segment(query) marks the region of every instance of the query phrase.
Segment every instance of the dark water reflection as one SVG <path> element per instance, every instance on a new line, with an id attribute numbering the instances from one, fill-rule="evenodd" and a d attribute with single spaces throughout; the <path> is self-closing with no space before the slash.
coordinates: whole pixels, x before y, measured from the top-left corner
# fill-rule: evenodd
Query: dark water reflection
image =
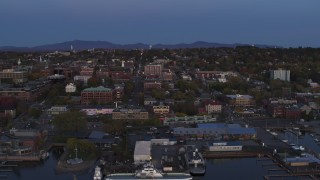
<path id="1" fill-rule="evenodd" d="M 20 163 L 18 167 L 17 168 L 13 168 L 13 172 L 0 172 L 0 175 L 8 177 L 3 179 L 18 180 L 72 180 L 74 179 L 74 175 L 76 176 L 78 180 L 86 180 L 91 179 L 92 173 L 92 169 L 87 172 L 79 173 L 71 174 L 73 173 L 57 174 L 55 171 L 55 167 L 60 156 L 60 153 L 56 150 L 58 149 L 55 149 L 50 152 L 50 158 L 44 161 L 45 162 L 35 163 Z"/>
<path id="2" fill-rule="evenodd" d="M 263 179 L 263 175 L 280 174 L 287 174 L 283 171 L 275 171 L 277 172 L 269 171 L 268 173 L 268 169 L 277 168 L 279 167 L 275 166 L 263 166 L 263 163 L 270 163 L 273 161 L 257 161 L 257 158 L 236 158 L 232 159 L 216 159 L 206 160 L 207 164 L 206 174 L 203 176 L 197 176 L 193 179 L 200 180 L 236 180 L 243 179 L 250 180 Z M 39 180 L 43 179 L 48 180 L 71 180 L 74 178 L 74 174 L 70 173 L 64 174 L 58 174 L 55 172 L 55 168 L 57 161 L 60 156 L 60 152 L 56 150 L 52 150 L 50 153 L 50 158 L 43 162 L 39 163 L 26 163 L 20 164 L 18 168 L 15 168 L 13 172 L 0 172 L 0 175 L 7 175 L 6 179 L 19 180 L 34 180 Z M 320 147 L 314 141 L 314 137 L 313 137 L 308 134 L 299 139 L 299 144 L 307 147 L 318 153 L 320 152 Z M 92 179 L 93 168 L 92 168 L 86 172 L 80 173 L 75 174 L 78 180 L 88 180 Z M 306 177 L 287 177 L 285 178 L 279 178 L 282 179 L 309 179 Z"/>

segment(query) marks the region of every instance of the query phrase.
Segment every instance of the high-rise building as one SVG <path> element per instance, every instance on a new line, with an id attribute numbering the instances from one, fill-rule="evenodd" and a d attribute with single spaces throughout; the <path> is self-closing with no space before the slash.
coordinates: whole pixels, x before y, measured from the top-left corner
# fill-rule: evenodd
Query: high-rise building
<path id="1" fill-rule="evenodd" d="M 279 69 L 277 70 L 272 70 L 270 71 L 270 75 L 271 79 L 275 79 L 274 80 L 278 79 L 283 81 L 287 81 L 290 82 L 290 70 L 287 70 Z"/>

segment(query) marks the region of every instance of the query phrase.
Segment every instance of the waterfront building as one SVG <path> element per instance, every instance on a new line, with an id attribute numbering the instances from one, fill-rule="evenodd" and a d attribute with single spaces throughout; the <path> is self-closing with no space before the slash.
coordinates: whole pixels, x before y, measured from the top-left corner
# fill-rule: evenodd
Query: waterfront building
<path id="1" fill-rule="evenodd" d="M 103 150 L 111 148 L 112 145 L 116 145 L 117 142 L 116 142 L 115 138 L 109 136 L 109 134 L 99 131 L 92 131 L 89 136 L 88 139 L 89 141 L 93 143 L 99 148 Z"/>
<path id="2" fill-rule="evenodd" d="M 242 127 L 238 124 L 213 123 L 206 123 L 204 124 L 198 124 L 196 128 L 190 128 L 178 127 L 173 129 L 173 134 L 177 136 L 183 136 L 181 137 L 187 136 L 187 137 L 191 136 L 200 137 L 220 137 L 226 140 L 231 139 L 237 140 L 238 139 L 255 139 L 256 137 L 256 130 L 253 128 L 246 128 Z"/>
<path id="3" fill-rule="evenodd" d="M 146 162 L 150 161 L 152 159 L 151 154 L 151 141 L 137 141 L 135 145 L 134 156 L 134 163 L 137 164 L 144 164 Z"/>
<path id="4" fill-rule="evenodd" d="M 230 141 L 226 142 L 215 142 L 210 145 L 209 146 L 209 151 L 219 152 L 232 151 L 242 151 L 242 147 L 243 147 L 240 142 L 234 141 Z"/>
<path id="5" fill-rule="evenodd" d="M 275 80 L 278 79 L 283 81 L 287 81 L 290 82 L 290 70 L 287 70 L 280 69 L 276 70 L 272 70 L 270 71 L 270 75 L 271 79 Z"/>
<path id="6" fill-rule="evenodd" d="M 88 88 L 84 89 L 81 93 L 81 104 L 87 104 L 96 103 L 100 104 L 109 103 L 113 101 L 113 90 L 109 88 L 106 88 L 102 86 L 98 86 L 100 87 L 96 87 Z"/>

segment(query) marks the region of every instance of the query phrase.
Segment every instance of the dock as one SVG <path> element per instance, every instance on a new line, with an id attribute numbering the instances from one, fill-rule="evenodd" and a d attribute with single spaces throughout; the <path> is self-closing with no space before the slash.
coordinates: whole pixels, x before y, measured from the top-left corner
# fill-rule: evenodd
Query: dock
<path id="1" fill-rule="evenodd" d="M 261 157 L 265 156 L 264 154 L 252 152 L 222 152 L 224 153 L 218 152 L 214 152 L 216 153 L 210 152 L 205 152 L 201 155 L 203 155 L 203 157 L 208 158 L 239 158 L 256 157 Z"/>
<path id="2" fill-rule="evenodd" d="M 0 156 L 0 161 L 8 161 L 10 162 L 15 161 L 13 162 L 22 161 L 39 161 L 41 160 L 40 156 Z"/>

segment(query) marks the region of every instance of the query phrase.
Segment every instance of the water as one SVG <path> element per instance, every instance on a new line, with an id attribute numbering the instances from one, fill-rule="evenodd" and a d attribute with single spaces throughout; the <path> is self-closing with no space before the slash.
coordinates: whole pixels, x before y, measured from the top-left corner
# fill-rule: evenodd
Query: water
<path id="1" fill-rule="evenodd" d="M 59 157 L 60 156 L 52 151 L 51 150 L 49 159 L 46 160 L 42 163 L 24 163 L 19 165 L 19 167 L 15 168 L 13 172 L 0 172 L 0 175 L 8 175 L 6 176 L 8 177 L 3 179 L 16 180 L 72 180 L 74 179 L 74 175 L 76 175 L 77 179 L 78 180 L 87 180 L 92 179 L 92 170 L 87 171 L 89 172 L 71 174 L 73 173 L 57 174 L 55 171 L 55 167 L 57 163 Z"/>
<path id="2" fill-rule="evenodd" d="M 287 174 L 283 171 L 268 171 L 268 169 L 277 168 L 279 167 L 275 166 L 263 166 L 264 163 L 271 163 L 271 160 L 265 161 L 257 161 L 257 158 L 235 158 L 233 159 L 208 159 L 206 162 L 207 167 L 206 170 L 206 174 L 203 176 L 197 176 L 193 179 L 200 180 L 209 180 L 213 179 L 218 180 L 230 180 L 247 179 L 262 180 L 264 175 L 281 174 Z M 50 151 L 50 158 L 43 163 L 33 164 L 29 164 L 21 165 L 12 172 L 0 172 L 0 175 L 7 175 L 9 180 L 35 180 L 39 180 L 43 179 L 48 180 L 73 180 L 73 173 L 59 174 L 54 171 L 59 155 Z M 299 144 L 311 149 L 315 152 L 320 153 L 320 146 L 317 145 L 309 134 L 307 134 L 299 139 Z M 75 174 L 78 180 L 91 180 L 93 173 L 93 168 L 92 168 L 86 172 Z M 279 179 L 302 179 L 304 178 L 298 177 L 288 177 L 284 178 Z M 307 179 L 306 177 L 303 179 Z"/>
<path id="3" fill-rule="evenodd" d="M 266 168 L 262 167 L 262 162 L 256 161 L 256 158 L 242 158 L 240 159 L 223 159 L 207 160 L 207 164 L 206 173 L 203 177 L 196 177 L 193 179 L 200 179 L 207 180 L 216 179 L 227 180 L 238 179 L 236 180 L 243 179 L 263 179 L 263 175 L 267 175 L 267 173 L 268 173 Z"/>

